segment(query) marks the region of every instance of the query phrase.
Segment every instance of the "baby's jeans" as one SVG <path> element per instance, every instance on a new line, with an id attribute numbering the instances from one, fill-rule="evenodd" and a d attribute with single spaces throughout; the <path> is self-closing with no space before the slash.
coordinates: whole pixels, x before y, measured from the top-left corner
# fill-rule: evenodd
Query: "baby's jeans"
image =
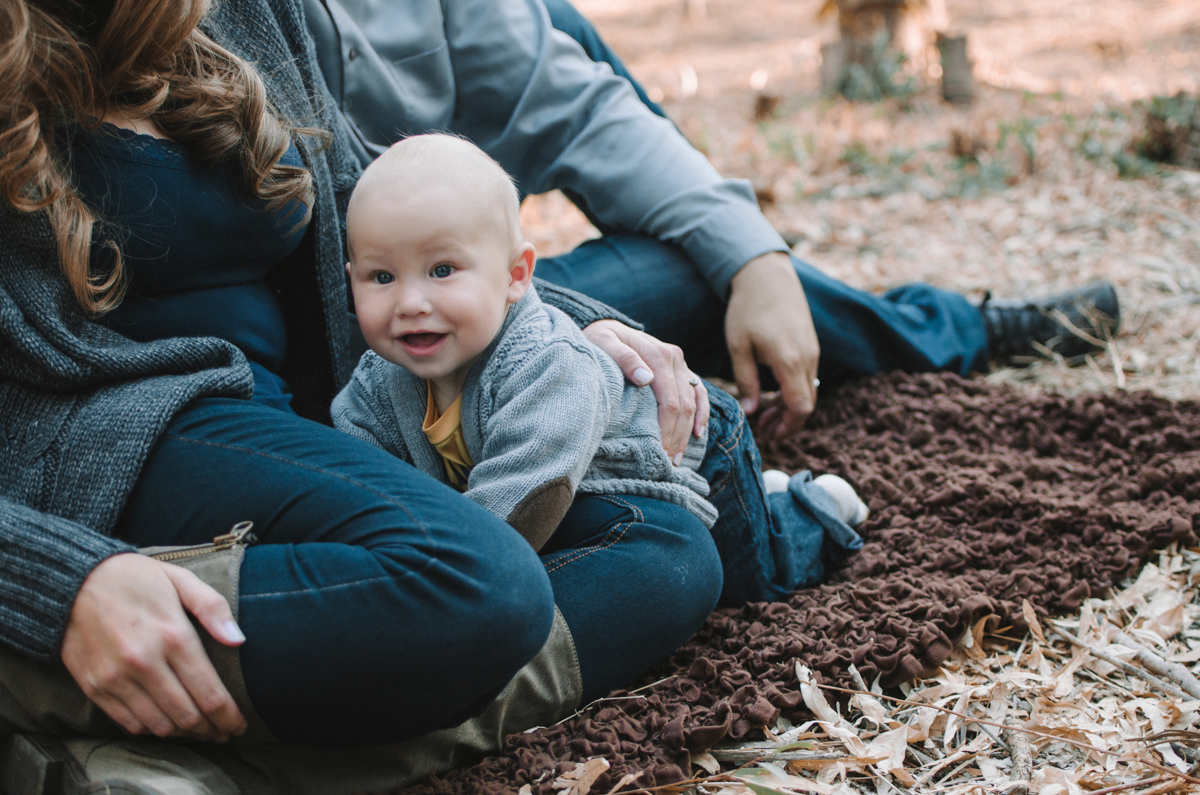
<path id="1" fill-rule="evenodd" d="M 731 396 L 710 384 L 708 388 L 711 406 L 708 453 L 699 471 L 712 487 L 709 499 L 720 513 L 712 532 L 722 563 L 724 582 L 719 604 L 733 607 L 749 601 L 774 601 L 784 598 L 795 589 L 821 583 L 827 569 L 861 546 L 861 538 L 838 517 L 833 499 L 809 477 L 793 477 L 788 491 L 766 496 L 761 472 L 762 461 L 743 410 Z"/>

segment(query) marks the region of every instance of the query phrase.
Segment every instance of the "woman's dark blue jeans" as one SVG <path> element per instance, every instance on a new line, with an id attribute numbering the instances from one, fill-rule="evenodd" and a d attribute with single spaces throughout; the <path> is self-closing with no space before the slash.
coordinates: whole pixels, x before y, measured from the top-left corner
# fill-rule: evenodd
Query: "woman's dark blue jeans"
<path id="1" fill-rule="evenodd" d="M 116 534 L 140 546 L 201 543 L 227 531 L 237 521 L 252 520 L 260 542 L 247 549 L 240 582 L 239 621 L 247 637 L 240 654 L 248 691 L 265 724 L 282 740 L 314 745 L 388 743 L 456 724 L 481 711 L 547 638 L 556 602 L 575 638 L 587 699 L 629 682 L 676 648 L 701 625 L 718 600 L 722 571 L 712 538 L 700 521 L 679 506 L 642 497 L 579 497 L 540 558 L 514 529 L 465 497 L 383 451 L 340 432 L 280 410 L 240 400 L 202 398 L 178 414 L 154 448 L 116 528 Z"/>

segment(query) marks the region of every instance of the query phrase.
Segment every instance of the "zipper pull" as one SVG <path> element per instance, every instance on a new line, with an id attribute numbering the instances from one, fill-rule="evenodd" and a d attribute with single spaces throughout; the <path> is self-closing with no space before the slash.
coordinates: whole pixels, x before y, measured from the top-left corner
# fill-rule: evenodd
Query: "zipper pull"
<path id="1" fill-rule="evenodd" d="M 215 537 L 212 543 L 218 549 L 222 550 L 238 545 L 250 545 L 258 541 L 252 532 L 254 524 L 252 521 L 243 521 L 234 525 L 229 533 Z"/>

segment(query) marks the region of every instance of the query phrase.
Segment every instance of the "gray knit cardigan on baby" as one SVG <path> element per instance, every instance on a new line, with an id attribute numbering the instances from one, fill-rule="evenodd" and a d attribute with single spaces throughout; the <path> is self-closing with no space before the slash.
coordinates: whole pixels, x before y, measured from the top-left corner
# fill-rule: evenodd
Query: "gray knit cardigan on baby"
<path id="1" fill-rule="evenodd" d="M 60 269 L 54 238 L 44 213 L 22 214 L 0 203 L 0 445 L 0 643 L 40 660 L 56 660 L 75 595 L 89 572 L 105 558 L 133 548 L 109 536 L 152 446 L 171 418 L 190 401 L 200 396 L 250 397 L 253 377 L 242 355 L 232 344 L 212 338 L 178 338 L 143 344 L 131 342 L 92 321 L 79 307 Z M 349 149 L 343 121 L 318 69 L 298 0 L 221 0 L 201 26 L 220 43 L 256 65 L 277 111 L 294 122 L 333 132 L 327 144 L 303 136 L 296 141 L 313 178 L 316 198 L 305 243 L 271 276 L 288 328 L 289 359 L 282 374 L 295 391 L 294 408 L 302 415 L 329 423 L 328 405 L 350 374 L 349 333 L 341 225 L 346 201 L 361 168 Z M 582 325 L 603 317 L 625 318 L 569 291 L 556 291 L 556 301 Z M 214 537 L 229 528 L 213 528 Z"/>
<path id="2" fill-rule="evenodd" d="M 462 393 L 462 433 L 474 465 L 469 477 L 466 495 L 511 524 L 540 550 L 572 503 L 574 493 L 643 495 L 682 505 L 711 527 L 718 513 L 706 499 L 709 485 L 692 468 L 672 466 L 662 446 L 655 399 L 649 387 L 638 388 L 627 382 L 615 362 L 588 341 L 567 315 L 543 303 L 533 288 L 511 308 L 499 334 L 469 370 Z M 348 386 L 336 397 L 331 411 L 335 427 L 379 446 L 445 483 L 443 463 L 422 430 L 427 398 L 426 381 L 368 351 L 355 371 Z M 704 440 L 693 438 L 689 451 L 693 464 L 703 457 Z"/>

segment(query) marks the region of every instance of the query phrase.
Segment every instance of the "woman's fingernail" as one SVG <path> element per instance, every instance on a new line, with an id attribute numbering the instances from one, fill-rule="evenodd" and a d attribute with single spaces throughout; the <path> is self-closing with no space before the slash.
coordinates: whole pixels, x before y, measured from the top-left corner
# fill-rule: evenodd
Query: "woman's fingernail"
<path id="1" fill-rule="evenodd" d="M 739 400 L 739 403 L 744 412 L 748 413 L 752 411 L 754 407 L 754 402 L 749 398 L 743 398 Z"/>
<path id="2" fill-rule="evenodd" d="M 226 640 L 232 643 L 241 643 L 245 642 L 246 638 L 236 621 L 232 620 L 228 620 L 222 625 L 222 630 Z"/>
<path id="3" fill-rule="evenodd" d="M 697 434 L 697 438 L 702 438 L 706 435 L 707 431 L 707 425 L 702 426 Z"/>
<path id="4" fill-rule="evenodd" d="M 638 367 L 633 374 L 633 382 L 639 386 L 644 386 L 649 383 L 650 383 L 653 378 L 653 373 L 644 367 Z"/>
<path id="5" fill-rule="evenodd" d="M 683 453 L 681 452 L 675 455 L 673 459 L 673 464 L 677 467 L 681 465 L 683 457 Z"/>

